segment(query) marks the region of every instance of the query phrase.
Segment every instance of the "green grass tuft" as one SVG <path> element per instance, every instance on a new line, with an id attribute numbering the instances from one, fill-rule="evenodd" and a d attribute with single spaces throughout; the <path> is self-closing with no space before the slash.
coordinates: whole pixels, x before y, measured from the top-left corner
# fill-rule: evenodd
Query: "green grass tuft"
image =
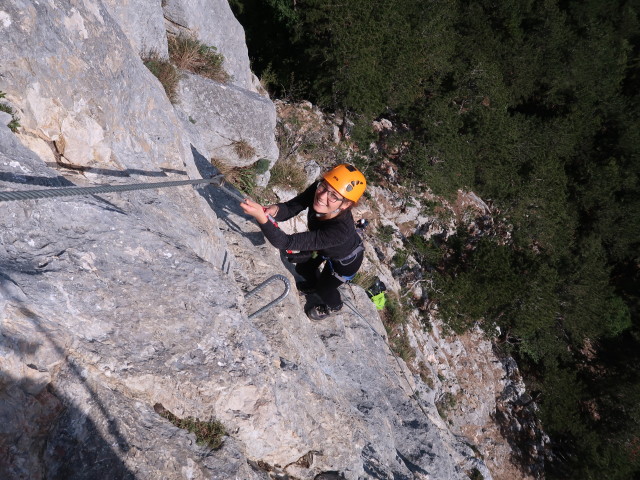
<path id="1" fill-rule="evenodd" d="M 16 133 L 19 127 L 20 127 L 19 118 L 16 111 L 10 106 L 4 103 L 0 103 L 0 111 L 4 111 L 12 116 L 12 120 L 7 125 L 12 132 Z M 0 99 L 5 98 L 6 94 L 0 90 Z"/>
<path id="2" fill-rule="evenodd" d="M 194 73 L 219 82 L 224 83 L 228 82 L 231 78 L 229 74 L 223 69 L 224 57 L 222 54 L 218 53 L 216 47 L 205 45 L 192 36 L 181 34 L 177 36 L 170 36 L 168 42 L 169 53 L 171 60 L 178 68 L 190 71 Z"/>
<path id="3" fill-rule="evenodd" d="M 220 422 L 214 419 L 207 421 L 201 421 L 197 418 L 189 417 L 181 419 L 166 409 L 159 403 L 154 405 L 154 409 L 159 415 L 168 420 L 175 426 L 195 434 L 197 443 L 208 447 L 215 450 L 223 446 L 224 438 L 227 434 L 226 430 Z"/>
<path id="4" fill-rule="evenodd" d="M 158 79 L 162 85 L 171 103 L 176 103 L 177 99 L 177 90 L 179 78 L 179 74 L 174 65 L 170 62 L 161 58 L 157 52 L 151 51 L 152 52 L 145 53 L 142 58 L 144 64 Z"/>

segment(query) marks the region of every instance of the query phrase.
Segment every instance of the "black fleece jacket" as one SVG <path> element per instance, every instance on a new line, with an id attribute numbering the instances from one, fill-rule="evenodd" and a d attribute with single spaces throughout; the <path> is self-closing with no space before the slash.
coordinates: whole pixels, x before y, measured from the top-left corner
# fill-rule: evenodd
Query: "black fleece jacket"
<path id="1" fill-rule="evenodd" d="M 317 181 L 296 197 L 286 202 L 278 204 L 279 209 L 275 217 L 275 221 L 285 221 L 293 217 L 305 209 L 308 209 L 308 227 L 310 231 L 288 235 L 271 223 L 260 224 L 261 230 L 272 245 L 279 249 L 305 252 L 310 251 L 317 251 L 319 255 L 338 260 L 347 256 L 353 252 L 362 241 L 356 231 L 353 218 L 350 209 L 343 211 L 337 216 L 327 220 L 317 217 L 312 207 L 317 186 Z"/>

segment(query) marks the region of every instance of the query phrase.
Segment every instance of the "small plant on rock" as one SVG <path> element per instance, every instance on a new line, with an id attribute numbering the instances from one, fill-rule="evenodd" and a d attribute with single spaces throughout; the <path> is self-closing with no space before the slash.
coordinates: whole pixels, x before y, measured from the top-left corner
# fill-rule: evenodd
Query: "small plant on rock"
<path id="1" fill-rule="evenodd" d="M 227 434 L 226 430 L 220 422 L 214 419 L 207 421 L 201 421 L 197 418 L 189 417 L 181 419 L 165 408 L 160 403 L 154 404 L 154 409 L 159 415 L 168 420 L 175 426 L 195 434 L 197 443 L 208 447 L 215 450 L 222 446 L 224 438 Z"/>
<path id="2" fill-rule="evenodd" d="M 10 106 L 4 103 L 0 103 L 0 111 L 6 112 L 12 116 L 12 119 L 7 125 L 10 130 L 15 133 L 20 126 L 19 119 L 15 110 Z M 6 94 L 0 90 L 0 99 L 5 98 Z"/>
<path id="3" fill-rule="evenodd" d="M 264 173 L 268 168 L 269 163 L 267 159 L 261 159 L 254 164 L 246 167 L 232 167 L 227 165 L 221 160 L 217 158 L 212 158 L 211 162 L 225 178 L 225 180 L 240 190 L 241 194 L 249 196 L 260 202 L 263 199 L 257 197 L 263 192 L 257 187 L 256 176 Z"/>
<path id="4" fill-rule="evenodd" d="M 162 85 L 171 103 L 175 103 L 177 99 L 177 88 L 179 79 L 179 75 L 174 65 L 167 60 L 161 58 L 157 52 L 153 51 L 143 54 L 142 59 L 144 64 L 158 79 Z"/>
<path id="5" fill-rule="evenodd" d="M 380 240 L 385 243 L 389 243 L 393 238 L 393 235 L 395 231 L 392 225 L 382 225 L 377 228 L 377 235 Z"/>
<path id="6" fill-rule="evenodd" d="M 245 160 L 254 157 L 256 153 L 255 148 L 250 145 L 246 140 L 233 141 L 233 146 L 234 150 L 238 157 Z"/>
<path id="7" fill-rule="evenodd" d="M 456 407 L 457 403 L 457 399 L 455 395 L 450 392 L 445 392 L 435 402 L 438 412 L 443 419 L 446 419 L 449 413 Z"/>
<path id="8" fill-rule="evenodd" d="M 305 188 L 307 179 L 306 174 L 302 166 L 294 162 L 287 162 L 280 160 L 274 164 L 271 170 L 271 175 L 269 183 L 271 187 L 277 186 L 285 188 L 290 188 L 296 191 L 301 191 Z"/>
<path id="9" fill-rule="evenodd" d="M 352 283 L 361 287 L 366 290 L 372 287 L 375 281 L 376 277 L 376 273 L 373 271 L 366 271 L 362 270 L 358 271 L 352 282 Z"/>
<path id="10" fill-rule="evenodd" d="M 391 349 L 395 354 L 406 362 L 410 362 L 415 356 L 415 352 L 410 343 L 405 326 L 409 312 L 407 308 L 393 292 L 387 292 L 385 309 L 381 311 L 381 318 L 389 339 L 389 345 Z"/>
<path id="11" fill-rule="evenodd" d="M 216 47 L 210 46 L 203 44 L 193 36 L 182 34 L 175 36 L 170 36 L 168 42 L 169 54 L 172 61 L 178 68 L 190 71 L 194 73 L 219 82 L 224 83 L 230 81 L 230 75 L 223 69 L 224 57 L 222 54 L 218 53 Z"/>

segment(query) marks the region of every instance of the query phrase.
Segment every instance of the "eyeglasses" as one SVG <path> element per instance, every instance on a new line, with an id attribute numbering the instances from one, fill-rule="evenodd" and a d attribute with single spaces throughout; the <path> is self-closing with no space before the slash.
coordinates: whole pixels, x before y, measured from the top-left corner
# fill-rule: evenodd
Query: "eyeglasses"
<path id="1" fill-rule="evenodd" d="M 320 182 L 317 187 L 317 193 L 321 195 L 328 191 L 327 195 L 329 202 L 334 203 L 345 201 L 343 197 L 336 193 L 328 190 L 329 186 L 324 182 Z"/>

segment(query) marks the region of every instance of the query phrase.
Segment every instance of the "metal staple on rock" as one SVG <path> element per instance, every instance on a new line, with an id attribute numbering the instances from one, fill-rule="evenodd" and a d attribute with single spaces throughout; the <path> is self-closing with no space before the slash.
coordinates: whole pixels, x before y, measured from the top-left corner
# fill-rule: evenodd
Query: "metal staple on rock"
<path id="1" fill-rule="evenodd" d="M 255 312 L 249 315 L 248 318 L 253 318 L 263 313 L 274 306 L 278 303 L 282 301 L 288 294 L 290 290 L 290 283 L 287 277 L 283 275 L 279 274 L 275 274 L 264 281 L 252 290 L 245 294 L 245 298 L 255 294 L 264 288 L 269 284 L 276 280 L 281 280 L 285 285 L 285 289 L 283 293 L 278 297 L 261 308 Z"/>
<path id="2" fill-rule="evenodd" d="M 210 184 L 215 184 L 222 188 L 223 176 L 218 175 L 208 179 L 204 179 L 173 181 L 149 183 L 114 185 L 105 185 L 86 187 L 69 187 L 45 189 L 14 191 L 4 191 L 0 192 L 0 201 L 10 201 L 36 199 L 68 196 L 89 195 L 114 192 L 120 192 L 149 189 L 172 187 L 187 185 Z"/>

